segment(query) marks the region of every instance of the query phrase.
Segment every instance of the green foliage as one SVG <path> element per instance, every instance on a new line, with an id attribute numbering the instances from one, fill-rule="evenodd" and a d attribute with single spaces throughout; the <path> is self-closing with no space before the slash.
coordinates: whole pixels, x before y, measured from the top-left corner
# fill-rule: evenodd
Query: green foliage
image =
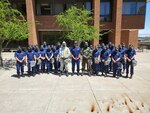
<path id="1" fill-rule="evenodd" d="M 23 40 L 27 38 L 28 36 L 28 25 L 29 25 L 26 21 L 23 15 L 16 9 L 11 8 L 10 3 L 9 4 L 8 0 L 0 0 L 0 66 L 3 66 L 1 53 L 2 49 L 2 45 L 5 40 L 7 40 L 9 42 L 12 40 Z"/>
<path id="2" fill-rule="evenodd" d="M 29 25 L 26 21 L 23 15 L 16 9 L 11 8 L 10 3 L 6 0 L 1 0 L 0 3 L 0 40 L 22 40 L 27 38 L 28 36 L 28 25 Z"/>
<path id="3" fill-rule="evenodd" d="M 88 41 L 92 40 L 96 38 L 99 38 L 99 33 L 98 33 L 96 28 L 93 26 L 89 24 L 93 21 L 93 19 L 91 15 L 90 17 L 91 13 L 92 12 L 90 12 L 83 8 L 84 9 L 79 9 L 74 6 L 72 6 L 72 7 L 64 12 L 57 16 L 57 21 L 64 31 L 68 31 L 65 37 L 66 38 L 72 40 L 78 40 L 80 42 L 84 41 Z"/>

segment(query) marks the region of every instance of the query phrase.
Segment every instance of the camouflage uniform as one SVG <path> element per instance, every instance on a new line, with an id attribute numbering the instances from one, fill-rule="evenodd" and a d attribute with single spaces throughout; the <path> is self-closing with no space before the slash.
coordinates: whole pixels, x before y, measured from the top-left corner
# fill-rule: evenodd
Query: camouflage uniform
<path id="1" fill-rule="evenodd" d="M 91 66 L 92 58 L 91 60 L 92 56 L 92 49 L 91 51 L 90 47 L 86 47 L 88 48 L 84 48 L 82 51 L 82 57 L 83 55 L 82 60 L 82 75 L 84 70 L 85 72 L 85 65 L 87 65 L 87 70 L 89 75 L 92 70 Z"/>

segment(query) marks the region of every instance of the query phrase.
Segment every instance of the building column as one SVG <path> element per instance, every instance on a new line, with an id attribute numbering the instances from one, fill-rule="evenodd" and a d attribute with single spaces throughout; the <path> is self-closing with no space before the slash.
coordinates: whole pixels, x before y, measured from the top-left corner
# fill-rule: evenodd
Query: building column
<path id="1" fill-rule="evenodd" d="M 29 26 L 29 31 L 28 44 L 31 45 L 37 45 L 38 44 L 37 35 L 36 27 L 35 18 L 35 0 L 26 0 L 26 4 L 27 16 L 27 21 L 32 24 Z"/>
<path id="2" fill-rule="evenodd" d="M 94 20 L 94 26 L 96 27 L 98 34 L 100 31 L 100 0 L 93 0 L 93 8 L 94 12 L 93 16 Z M 92 46 L 93 44 L 94 46 L 99 44 L 99 38 L 98 36 L 96 40 L 95 38 L 92 42 Z"/>
<path id="3" fill-rule="evenodd" d="M 131 43 L 134 47 L 138 47 L 138 30 L 134 29 L 132 30 L 122 30 L 121 37 L 121 42 L 124 42 L 127 48 Z"/>
<path id="4" fill-rule="evenodd" d="M 112 33 L 110 33 L 110 38 L 109 36 L 110 39 L 109 40 L 117 46 L 121 43 L 121 31 L 122 17 L 122 5 L 123 1 L 122 3 L 123 0 L 114 0 L 113 3 L 113 17 L 112 15 L 113 26 Z"/>

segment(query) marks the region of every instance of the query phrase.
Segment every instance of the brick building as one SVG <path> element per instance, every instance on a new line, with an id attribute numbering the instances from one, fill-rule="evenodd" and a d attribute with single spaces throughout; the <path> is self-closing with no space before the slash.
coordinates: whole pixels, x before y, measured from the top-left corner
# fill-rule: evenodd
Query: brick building
<path id="1" fill-rule="evenodd" d="M 112 32 L 101 37 L 101 41 L 97 39 L 92 41 L 93 45 L 95 45 L 102 42 L 107 43 L 110 41 L 116 44 L 117 45 L 123 42 L 127 45 L 131 43 L 135 46 L 139 45 L 138 44 L 138 30 L 144 28 L 145 19 L 146 1 L 147 0 L 9 0 L 14 8 L 18 8 L 26 17 L 28 22 L 32 22 L 32 26 L 30 26 L 30 35 L 28 38 L 28 43 L 31 45 L 40 44 L 44 41 L 46 41 L 51 44 L 61 40 L 62 34 L 63 31 L 59 28 L 59 26 L 56 22 L 56 17 L 59 13 L 64 11 L 71 7 L 72 5 L 76 5 L 78 8 L 82 8 L 83 6 L 89 11 L 93 10 L 94 26 L 96 26 L 99 31 L 105 31 L 111 30 Z M 39 24 L 34 24 L 37 20 Z M 104 25 L 103 26 L 100 30 L 100 25 Z"/>

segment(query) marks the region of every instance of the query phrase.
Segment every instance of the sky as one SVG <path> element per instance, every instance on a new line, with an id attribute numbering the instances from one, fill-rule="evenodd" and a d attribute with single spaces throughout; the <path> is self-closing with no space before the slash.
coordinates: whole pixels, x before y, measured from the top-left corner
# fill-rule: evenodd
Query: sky
<path id="1" fill-rule="evenodd" d="M 141 30 L 139 30 L 139 36 L 142 37 L 146 37 L 146 36 L 150 37 L 150 2 L 147 2 L 146 11 L 145 25 L 145 28 Z"/>

